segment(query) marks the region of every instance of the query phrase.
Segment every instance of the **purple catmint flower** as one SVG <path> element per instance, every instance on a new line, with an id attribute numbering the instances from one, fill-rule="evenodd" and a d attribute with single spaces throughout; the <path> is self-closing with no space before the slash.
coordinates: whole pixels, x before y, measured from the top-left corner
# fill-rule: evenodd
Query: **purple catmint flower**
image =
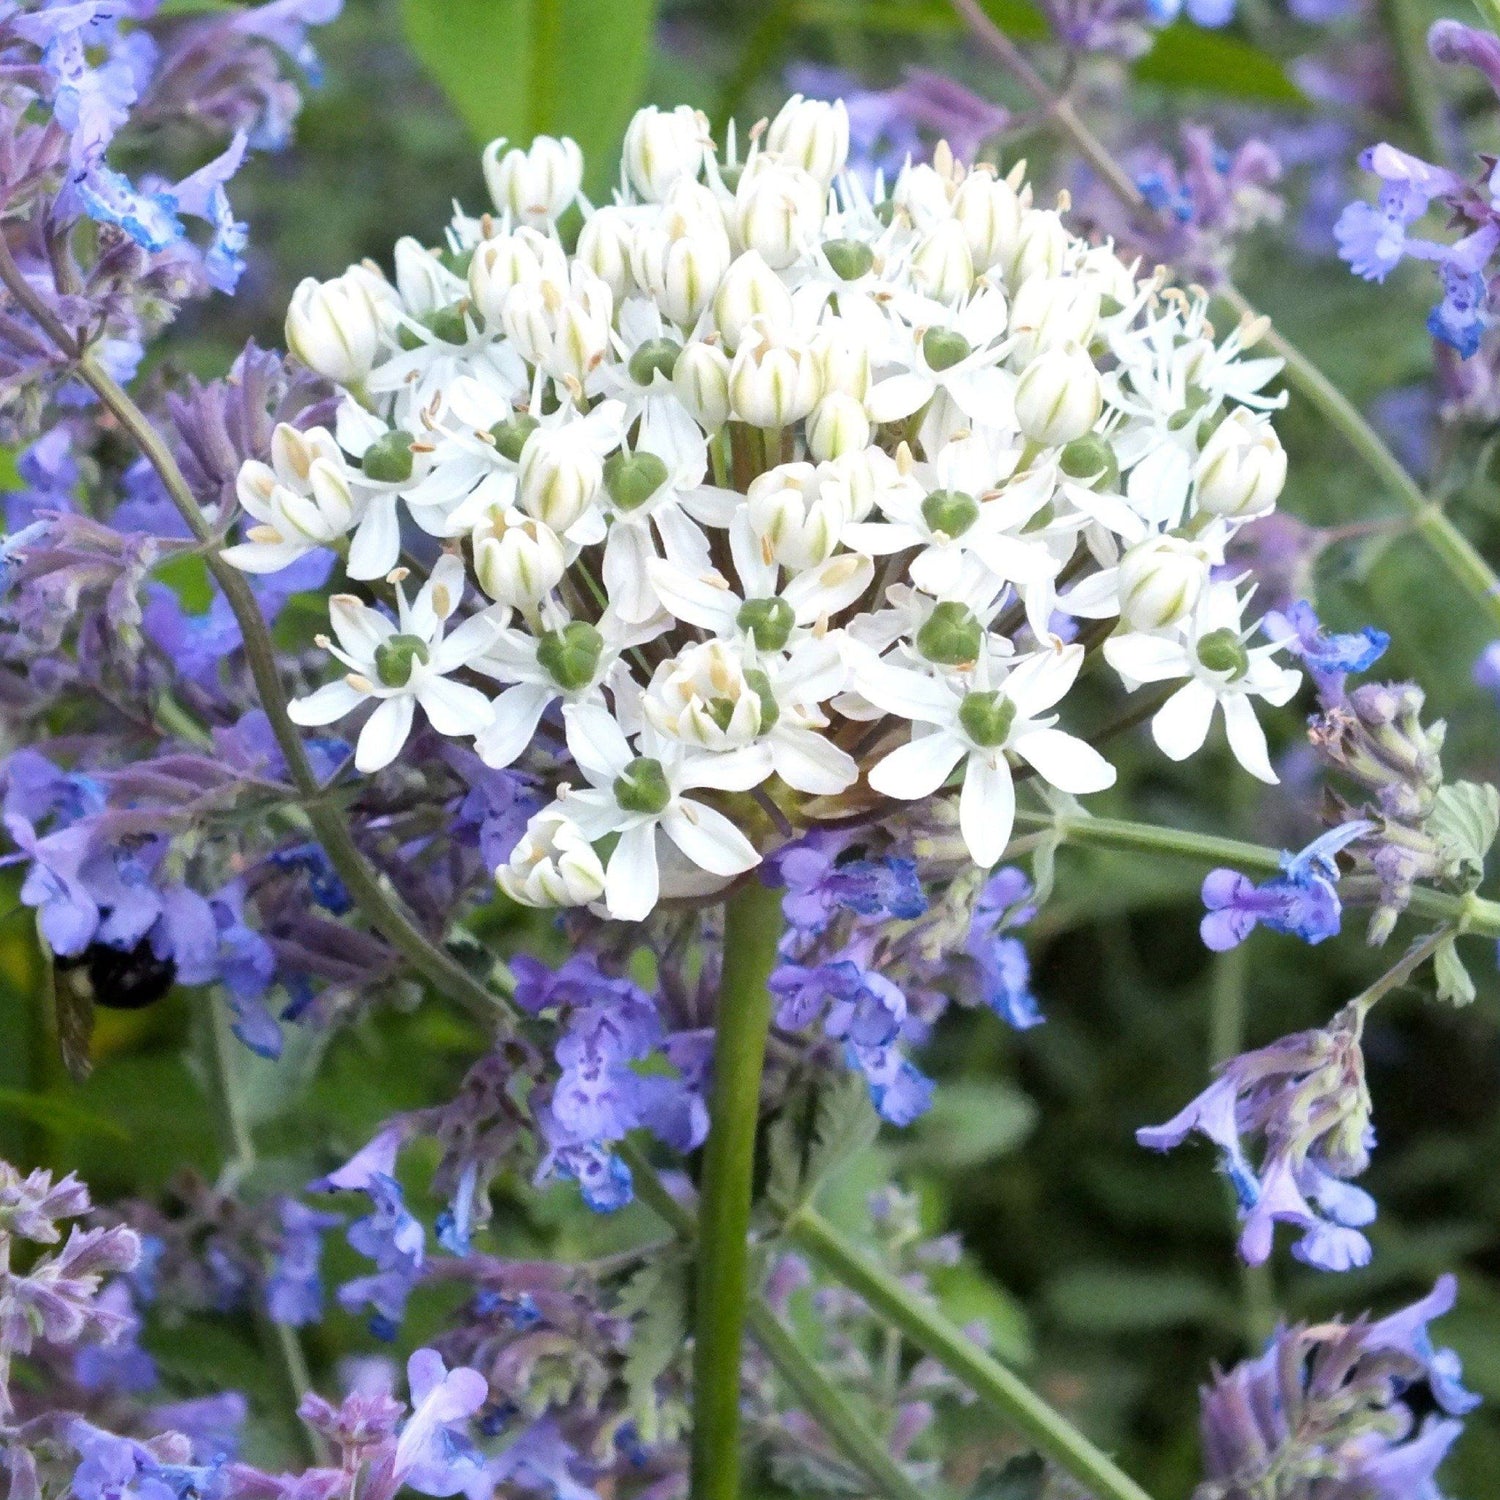
<path id="1" fill-rule="evenodd" d="M 1248 1263 L 1260 1264 L 1270 1255 L 1275 1222 L 1290 1223 L 1302 1232 L 1292 1251 L 1298 1258 L 1327 1271 L 1367 1264 L 1371 1248 L 1360 1230 L 1375 1218 L 1375 1201 L 1348 1180 L 1364 1171 L 1374 1138 L 1360 1042 L 1364 1012 L 1356 1005 L 1348 1007 L 1326 1028 L 1294 1034 L 1223 1064 L 1215 1081 L 1171 1121 L 1136 1131 L 1139 1143 L 1157 1151 L 1175 1148 L 1196 1131 L 1219 1147 L 1222 1167 L 1237 1193 L 1241 1220 L 1240 1252 Z M 1245 1145 L 1260 1138 L 1260 1163 L 1253 1161 Z"/>
<path id="2" fill-rule="evenodd" d="M 77 1500 L 178 1500 L 179 1492 L 165 1468 L 146 1446 L 132 1439 L 116 1436 L 77 1418 L 68 1429 L 68 1439 L 81 1459 L 72 1477 L 72 1492 Z"/>
<path id="3" fill-rule="evenodd" d="M 1500 699 L 1500 640 L 1487 645 L 1477 659 L 1472 670 L 1473 679 L 1476 685 Z"/>
<path id="4" fill-rule="evenodd" d="M 338 1299 L 347 1312 L 368 1304 L 371 1308 L 370 1329 L 379 1338 L 392 1339 L 404 1316 L 406 1301 L 421 1277 L 425 1261 L 425 1230 L 406 1207 L 400 1183 L 384 1173 L 372 1172 L 362 1190 L 371 1198 L 372 1212 L 349 1227 L 346 1237 L 351 1247 L 375 1262 L 377 1274 L 352 1280 L 341 1287 Z"/>
<path id="5" fill-rule="evenodd" d="M 1296 854 L 1283 853 L 1281 875 L 1258 885 L 1236 870 L 1220 868 L 1206 876 L 1201 893 L 1206 913 L 1200 925 L 1201 940 L 1213 952 L 1225 952 L 1243 943 L 1258 924 L 1314 945 L 1339 933 L 1343 910 L 1336 886 L 1339 876 L 1336 854 L 1375 830 L 1375 823 L 1355 820 L 1324 833 Z"/>
<path id="6" fill-rule="evenodd" d="M 458 1425 L 476 1413 L 488 1397 L 488 1381 L 477 1371 L 463 1366 L 449 1371 L 435 1349 L 419 1349 L 409 1358 L 408 1367 L 412 1411 L 398 1438 L 392 1462 L 392 1477 L 423 1494 L 433 1496 L 469 1495 L 474 1500 L 492 1493 L 492 1482 L 485 1472 L 485 1459 Z"/>
<path id="7" fill-rule="evenodd" d="M 88 1188 L 71 1172 L 56 1181 L 48 1170 L 36 1169 L 24 1177 L 7 1162 L 0 1161 L 0 1232 L 41 1244 L 54 1244 L 62 1238 L 59 1222 L 86 1214 L 91 1206 Z"/>
<path id="8" fill-rule="evenodd" d="M 112 1337 L 102 1341 L 81 1344 L 73 1354 L 72 1371 L 75 1382 L 86 1391 L 130 1395 L 150 1390 L 157 1384 L 158 1376 L 155 1361 L 139 1344 L 141 1325 L 127 1279 L 111 1281 L 98 1296 L 95 1307 L 115 1316 L 118 1322 Z"/>
<path id="9" fill-rule="evenodd" d="M 1344 676 L 1368 671 L 1384 654 L 1391 640 L 1388 633 L 1369 626 L 1348 633 L 1331 633 L 1321 623 L 1311 603 L 1303 598 L 1283 610 L 1268 612 L 1261 624 L 1267 638 L 1280 642 L 1302 661 L 1321 688 L 1332 693 L 1341 692 Z"/>
<path id="10" fill-rule="evenodd" d="M 267 1312 L 274 1321 L 296 1327 L 315 1322 L 323 1315 L 323 1293 L 320 1272 L 324 1231 L 344 1225 L 342 1216 L 310 1209 L 292 1199 L 283 1198 L 279 1205 L 281 1234 L 265 1289 Z"/>
<path id="11" fill-rule="evenodd" d="M 927 902 L 917 875 L 915 861 L 898 855 L 874 859 L 855 857 L 845 858 L 857 838 L 852 832 L 813 831 L 778 850 L 768 863 L 768 875 L 786 888 L 781 911 L 790 928 L 804 938 L 820 936 L 840 910 L 875 918 L 915 919 L 926 910 Z"/>
<path id="12" fill-rule="evenodd" d="M 235 1454 L 239 1445 L 240 1432 L 249 1415 L 248 1401 L 237 1391 L 224 1391 L 207 1396 L 156 1405 L 150 1408 L 149 1417 L 152 1430 L 173 1432 L 186 1438 L 191 1446 L 193 1462 L 208 1466 Z"/>
<path id="13" fill-rule="evenodd" d="M 1500 40 L 1494 34 L 1478 30 L 1453 20 L 1440 19 L 1431 26 L 1427 38 L 1429 51 L 1434 60 L 1448 65 L 1468 65 L 1480 71 L 1496 92 L 1500 95 Z"/>
<path id="14" fill-rule="evenodd" d="M 1278 1329 L 1263 1353 L 1220 1374 L 1200 1393 L 1205 1478 L 1194 1500 L 1249 1500 L 1252 1496 L 1291 1489 L 1346 1500 L 1440 1500 L 1435 1473 L 1478 1399 L 1461 1387 L 1459 1362 L 1451 1350 L 1435 1348 L 1427 1324 L 1452 1308 L 1457 1288 L 1453 1276 L 1443 1276 L 1428 1297 L 1386 1319 Z M 1417 1412 L 1430 1404 L 1441 1411 L 1418 1424 Z"/>
<path id="15" fill-rule="evenodd" d="M 1042 0 L 1040 7 L 1056 37 L 1072 52 L 1103 53 L 1131 60 L 1150 49 L 1155 18 L 1150 0 Z"/>
<path id="16" fill-rule="evenodd" d="M 598 1500 L 596 1491 L 577 1477 L 577 1471 L 583 1467 L 583 1460 L 575 1448 L 563 1439 L 557 1420 L 545 1417 L 530 1426 L 493 1461 L 490 1472 L 493 1480 L 502 1485 L 507 1482 L 527 1492 L 541 1492 L 560 1500 Z"/>

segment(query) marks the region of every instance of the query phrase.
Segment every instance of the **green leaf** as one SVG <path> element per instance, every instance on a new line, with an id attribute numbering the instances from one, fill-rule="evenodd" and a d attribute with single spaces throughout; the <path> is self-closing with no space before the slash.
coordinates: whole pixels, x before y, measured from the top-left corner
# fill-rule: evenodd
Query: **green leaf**
<path id="1" fill-rule="evenodd" d="M 1160 1272 L 1101 1267 L 1084 1267 L 1059 1275 L 1047 1289 L 1047 1301 L 1055 1316 L 1069 1327 L 1088 1331 L 1091 1336 L 1153 1332 L 1185 1325 L 1233 1326 L 1234 1306 L 1210 1281 L 1184 1272 Z"/>
<path id="2" fill-rule="evenodd" d="M 616 1312 L 633 1320 L 624 1374 L 633 1416 L 643 1441 L 652 1445 L 676 1434 L 662 1431 L 663 1415 L 654 1385 L 682 1351 L 687 1332 L 687 1268 L 680 1258 L 668 1255 L 640 1269 L 623 1288 Z"/>
<path id="3" fill-rule="evenodd" d="M 1308 102 L 1277 60 L 1237 39 L 1180 21 L 1160 32 L 1151 51 L 1134 65 L 1136 79 L 1176 90 L 1201 91 L 1217 96 L 1296 104 Z"/>
<path id="4" fill-rule="evenodd" d="M 927 35 L 953 33 L 963 27 L 948 0 L 800 0 L 793 13 L 797 24 L 835 29 L 854 28 L 861 32 L 906 35 Z M 1040 12 L 1026 0 L 983 0 L 985 12 L 1006 34 L 1016 40 L 1040 40 L 1048 36 L 1048 26 Z"/>
<path id="5" fill-rule="evenodd" d="M 1454 939 L 1450 937 L 1434 952 L 1433 961 L 1438 998 L 1458 1006 L 1463 1006 L 1472 1002 L 1476 995 L 1475 985 L 1464 964 L 1458 955 Z"/>
<path id="6" fill-rule="evenodd" d="M 899 1141 L 905 1155 L 919 1163 L 938 1167 L 947 1173 L 978 1166 L 1017 1147 L 1035 1126 L 1037 1112 L 1032 1100 L 1012 1086 L 999 1080 L 947 1080 L 936 1092 L 931 1109 Z"/>
<path id="7" fill-rule="evenodd" d="M 44 1094 L 6 1087 L 0 1089 L 0 1113 L 10 1114 L 52 1130 L 69 1131 L 127 1141 L 131 1134 L 116 1121 L 72 1103 L 67 1096 Z"/>
<path id="8" fill-rule="evenodd" d="M 1437 794 L 1436 803 L 1424 828 L 1438 840 L 1446 877 L 1473 887 L 1482 879 L 1486 857 L 1500 830 L 1500 790 L 1493 785 L 1462 781 L 1443 786 Z"/>
<path id="9" fill-rule="evenodd" d="M 790 1107 L 778 1118 L 768 1137 L 771 1171 L 767 1194 L 779 1213 L 788 1214 L 812 1199 L 821 1183 L 869 1148 L 878 1135 L 879 1123 L 862 1076 L 845 1070 L 818 1082 L 810 1129 L 805 1122 L 805 1112 Z"/>
<path id="10" fill-rule="evenodd" d="M 969 1492 L 969 1500 L 1041 1500 L 1046 1487 L 1046 1463 L 1039 1454 L 1031 1453 L 1011 1458 L 1001 1469 L 984 1469 Z"/>
<path id="11" fill-rule="evenodd" d="M 645 84 L 657 0 L 402 0 L 406 33 L 413 50 L 481 144 L 502 136 L 523 145 L 536 134 L 570 135 L 583 149 L 593 185 L 607 184 L 615 176 L 614 152 Z"/>

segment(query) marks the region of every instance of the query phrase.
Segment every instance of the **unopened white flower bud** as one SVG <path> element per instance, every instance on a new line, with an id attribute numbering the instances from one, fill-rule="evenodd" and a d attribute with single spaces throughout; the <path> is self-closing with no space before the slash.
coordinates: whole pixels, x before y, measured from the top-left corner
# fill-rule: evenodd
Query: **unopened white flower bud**
<path id="1" fill-rule="evenodd" d="M 744 249 L 758 252 L 768 265 L 779 270 L 790 265 L 820 241 L 826 206 L 827 187 L 804 170 L 762 153 L 748 165 L 735 191 L 735 227 Z"/>
<path id="2" fill-rule="evenodd" d="M 472 532 L 475 577 L 486 594 L 498 603 L 525 609 L 531 608 L 555 588 L 566 570 L 565 548 L 551 528 L 514 507 L 502 511 L 498 506 Z"/>
<path id="3" fill-rule="evenodd" d="M 1010 331 L 1017 336 L 1012 361 L 1018 365 L 1027 363 L 1043 350 L 1070 344 L 1087 347 L 1096 333 L 1100 310 L 1100 292 L 1092 283 L 1073 277 L 1032 276 L 1019 287 L 1011 303 Z"/>
<path id="4" fill-rule="evenodd" d="M 576 523 L 597 500 L 603 487 L 603 465 L 597 453 L 563 428 L 537 428 L 527 439 L 520 455 L 518 503 L 522 510 L 561 535 Z"/>
<path id="5" fill-rule="evenodd" d="M 517 286 L 505 302 L 502 320 L 506 334 L 524 358 L 558 380 L 571 377 L 582 383 L 609 351 L 613 302 L 608 286 L 585 267 L 574 262 L 567 283 L 546 279 L 533 286 Z"/>
<path id="6" fill-rule="evenodd" d="M 630 254 L 635 231 L 629 215 L 617 205 L 608 205 L 595 210 L 584 222 L 575 248 L 575 258 L 609 287 L 617 304 L 630 294 L 634 286 L 630 270 Z"/>
<path id="7" fill-rule="evenodd" d="M 1131 304 L 1137 293 L 1137 283 L 1134 274 L 1109 245 L 1099 245 L 1088 250 L 1078 265 L 1077 275 L 1095 286 L 1106 303 L 1117 304 L 1121 309 Z"/>
<path id="8" fill-rule="evenodd" d="M 503 233 L 481 241 L 474 249 L 469 265 L 468 284 L 474 306 L 488 324 L 499 326 L 507 296 L 515 286 L 534 286 L 547 279 L 565 282 L 567 278 L 567 257 L 557 241 L 527 226 L 510 233 Z"/>
<path id="9" fill-rule="evenodd" d="M 756 477 L 749 486 L 746 503 L 750 525 L 776 562 L 792 570 L 804 570 L 825 561 L 834 551 L 849 517 L 846 497 L 841 487 L 824 481 L 829 477 L 821 466 L 798 462 L 778 466 Z"/>
<path id="10" fill-rule="evenodd" d="M 1019 238 L 1023 209 L 1020 197 L 1008 181 L 982 169 L 975 169 L 965 178 L 954 197 L 952 208 L 954 218 L 963 228 L 977 272 L 983 272 L 997 265 L 1005 266 L 1013 260 Z"/>
<path id="11" fill-rule="evenodd" d="M 713 302 L 714 317 L 726 347 L 732 353 L 737 348 L 742 335 L 752 320 L 758 320 L 761 327 L 772 332 L 788 332 L 793 322 L 793 304 L 789 290 L 758 252 L 750 250 L 737 257 L 725 273 Z"/>
<path id="12" fill-rule="evenodd" d="M 742 420 L 760 428 L 782 428 L 800 420 L 810 412 L 822 394 L 822 379 L 817 358 L 809 346 L 793 341 L 779 341 L 753 327 L 746 334 L 732 362 L 729 374 L 729 393 L 732 412 Z"/>
<path id="13" fill-rule="evenodd" d="M 1201 547 L 1184 539 L 1171 536 L 1154 536 L 1130 546 L 1123 554 L 1118 565 L 1119 617 L 1129 628 L 1146 631 L 1161 629 L 1188 617 L 1196 607 L 1209 580 L 1209 558 Z"/>
<path id="14" fill-rule="evenodd" d="M 938 301 L 951 304 L 969 293 L 974 282 L 974 265 L 971 251 L 963 227 L 952 218 L 936 224 L 917 246 L 910 264 L 912 282 L 918 290 Z"/>
<path id="15" fill-rule="evenodd" d="M 730 410 L 729 383 L 730 359 L 719 346 L 693 341 L 685 346 L 673 367 L 672 384 L 678 399 L 692 416 L 708 431 L 718 430 L 728 418 Z"/>
<path id="16" fill-rule="evenodd" d="M 708 192 L 699 185 L 683 179 L 676 185 L 656 222 L 639 226 L 631 244 L 630 263 L 634 281 L 651 296 L 665 317 L 684 328 L 693 324 L 712 299 L 732 260 L 732 248 L 715 204 L 705 213 L 695 191 Z"/>
<path id="17" fill-rule="evenodd" d="M 846 164 L 849 150 L 849 121 L 846 105 L 842 99 L 831 102 L 807 99 L 798 93 L 787 100 L 769 126 L 765 139 L 766 148 L 805 171 L 827 188 Z"/>
<path id="18" fill-rule="evenodd" d="M 892 201 L 897 208 L 903 211 L 920 230 L 951 217 L 955 186 L 950 178 L 938 172 L 932 165 L 924 163 L 908 163 L 901 171 L 892 192 Z"/>
<path id="19" fill-rule="evenodd" d="M 1091 430 L 1102 411 L 1102 388 L 1099 373 L 1086 352 L 1073 345 L 1045 350 L 1021 372 L 1014 393 L 1017 424 L 1026 438 L 1049 447 L 1066 444 Z"/>
<path id="20" fill-rule="evenodd" d="M 1198 509 L 1215 515 L 1240 519 L 1263 514 L 1274 506 L 1286 480 L 1287 456 L 1269 420 L 1238 407 L 1214 431 L 1203 448 L 1196 467 L 1194 497 Z"/>
<path id="21" fill-rule="evenodd" d="M 514 901 L 527 906 L 541 908 L 583 906 L 602 897 L 605 886 L 605 871 L 600 857 L 575 824 L 557 807 L 547 807 L 533 816 L 511 854 L 508 863 L 495 870 L 494 877 L 500 890 Z"/>
<path id="22" fill-rule="evenodd" d="M 1069 246 L 1070 236 L 1058 213 L 1053 210 L 1028 209 L 1023 212 L 1012 257 L 1005 267 L 1007 282 L 1012 289 L 1018 288 L 1033 276 L 1055 276 L 1062 270 Z"/>
<path id="23" fill-rule="evenodd" d="M 507 151 L 504 138 L 491 142 L 483 152 L 482 163 L 486 183 L 497 211 L 510 214 L 516 223 L 538 226 L 552 223 L 576 200 L 581 189 L 583 166 L 581 150 L 573 139 L 537 136 L 527 149 L 513 147 Z"/>
<path id="24" fill-rule="evenodd" d="M 820 480 L 825 489 L 839 495 L 849 522 L 862 521 L 870 515 L 881 498 L 903 484 L 900 467 L 892 457 L 877 446 L 871 445 L 859 450 L 846 452 L 820 465 Z"/>
<path id="25" fill-rule="evenodd" d="M 862 451 L 869 445 L 872 433 L 871 423 L 862 403 L 844 392 L 833 392 L 823 397 L 808 417 L 805 430 L 808 449 L 813 458 L 821 462 L 834 459 L 846 454 Z"/>
<path id="26" fill-rule="evenodd" d="M 310 277 L 301 282 L 292 296 L 285 324 L 287 346 L 293 354 L 312 370 L 339 385 L 353 385 L 367 379 L 381 348 L 381 307 L 392 302 L 392 293 L 385 280 L 357 265 L 338 277 L 324 283 Z"/>
<path id="27" fill-rule="evenodd" d="M 723 641 L 712 641 L 686 647 L 656 673 L 640 707 L 646 720 L 660 733 L 673 740 L 718 752 L 750 743 L 778 716 L 778 707 L 763 674 L 748 677 L 737 649 Z"/>
<path id="28" fill-rule="evenodd" d="M 648 201 L 661 202 L 675 183 L 683 178 L 696 178 L 702 166 L 708 135 L 706 120 L 688 105 L 681 105 L 668 112 L 651 105 L 637 111 L 626 130 L 623 151 L 624 165 L 630 181 L 641 196 Z"/>
<path id="29" fill-rule="evenodd" d="M 436 255 L 408 235 L 397 241 L 394 251 L 396 286 L 406 311 L 416 317 L 422 317 L 447 307 L 463 293 L 463 284 L 444 267 Z"/>
<path id="30" fill-rule="evenodd" d="M 813 340 L 813 347 L 818 359 L 825 392 L 840 392 L 863 402 L 871 384 L 871 366 L 870 347 L 866 339 L 855 335 L 845 325 L 833 324 L 819 328 Z"/>

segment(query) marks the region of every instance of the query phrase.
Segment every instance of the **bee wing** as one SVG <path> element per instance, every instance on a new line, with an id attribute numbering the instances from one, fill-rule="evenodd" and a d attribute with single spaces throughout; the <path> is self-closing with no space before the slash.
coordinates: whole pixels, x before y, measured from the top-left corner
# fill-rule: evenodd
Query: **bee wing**
<path id="1" fill-rule="evenodd" d="M 45 975 L 44 986 L 49 997 L 59 1050 L 65 1066 L 75 1082 L 85 1081 L 92 1069 L 91 1045 L 94 1027 L 94 996 L 86 965 L 60 964 L 43 943 Z"/>

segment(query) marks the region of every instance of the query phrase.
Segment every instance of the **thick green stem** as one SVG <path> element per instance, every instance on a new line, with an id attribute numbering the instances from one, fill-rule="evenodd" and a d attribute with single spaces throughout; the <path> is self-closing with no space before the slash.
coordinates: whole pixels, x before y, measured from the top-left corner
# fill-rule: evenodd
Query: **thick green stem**
<path id="1" fill-rule="evenodd" d="M 1016 826 L 1057 831 L 1063 844 L 1178 857 L 1205 864 L 1231 866 L 1247 873 L 1272 875 L 1281 871 L 1281 852 L 1268 847 L 1213 835 L 1123 820 L 1088 817 L 1063 817 L 1018 809 Z M 1414 916 L 1439 921 L 1474 936 L 1500 939 L 1500 903 L 1470 893 L 1461 895 L 1419 887 L 1414 892 L 1407 910 Z"/>
<path id="2" fill-rule="evenodd" d="M 881 1440 L 848 1405 L 762 1298 L 751 1298 L 747 1319 L 752 1335 L 809 1414 L 814 1418 L 840 1454 L 872 1481 L 886 1500 L 932 1500 L 930 1493 L 918 1487 L 889 1454 Z"/>
<path id="3" fill-rule="evenodd" d="M 1149 1495 L 1079 1431 L 928 1302 L 921 1299 L 817 1213 L 804 1207 L 785 1225 L 788 1237 L 919 1347 L 965 1383 L 1008 1424 L 1099 1500 L 1150 1500 Z"/>
<path id="4" fill-rule="evenodd" d="M 749 1227 L 762 1069 L 772 1006 L 768 985 L 781 926 L 778 893 L 752 878 L 727 903 L 717 1022 L 709 1134 L 704 1152 L 699 1221 L 695 1336 L 691 1492 L 693 1500 L 736 1500 L 739 1491 L 741 1362 L 749 1283 Z"/>

